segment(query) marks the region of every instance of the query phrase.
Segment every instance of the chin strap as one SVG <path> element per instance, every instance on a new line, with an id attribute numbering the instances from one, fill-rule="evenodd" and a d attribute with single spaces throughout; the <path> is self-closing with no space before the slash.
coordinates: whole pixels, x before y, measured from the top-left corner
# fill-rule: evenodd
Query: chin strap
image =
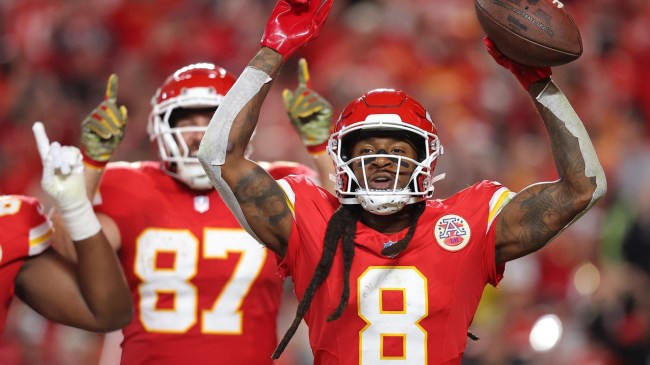
<path id="1" fill-rule="evenodd" d="M 430 184 L 433 185 L 433 184 L 446 178 L 446 173 L 442 173 L 435 176 L 430 180 Z"/>

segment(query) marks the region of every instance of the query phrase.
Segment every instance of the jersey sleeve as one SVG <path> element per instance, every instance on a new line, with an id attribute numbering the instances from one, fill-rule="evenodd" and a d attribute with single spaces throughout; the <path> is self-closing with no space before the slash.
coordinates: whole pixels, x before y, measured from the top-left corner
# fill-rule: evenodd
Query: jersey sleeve
<path id="1" fill-rule="evenodd" d="M 48 217 L 44 214 L 42 205 L 38 201 L 34 200 L 32 204 L 29 205 L 30 215 L 29 246 L 29 256 L 33 256 L 39 254 L 49 247 L 50 247 L 52 243 L 53 227 L 52 223 Z"/>
<path id="2" fill-rule="evenodd" d="M 28 232 L 27 237 L 27 256 L 33 256 L 38 255 L 50 246 L 53 233 L 53 225 L 49 218 L 44 214 L 44 210 L 41 204 L 36 198 L 23 196 L 5 196 L 0 199 L 0 216 L 8 220 L 8 225 L 10 229 L 18 232 Z"/>
<path id="3" fill-rule="evenodd" d="M 502 279 L 506 264 L 496 265 L 496 221 L 502 209 L 510 200 L 515 194 L 498 182 L 485 180 L 475 186 L 476 193 L 484 197 L 488 201 L 487 206 L 488 213 L 487 220 L 487 227 L 486 231 L 487 243 L 484 247 L 484 269 L 491 285 L 496 286 Z"/>
<path id="4" fill-rule="evenodd" d="M 326 227 L 329 219 L 338 206 L 338 200 L 325 190 L 315 185 L 310 179 L 303 175 L 292 175 L 277 181 L 285 194 L 286 199 L 293 218 L 286 256 L 278 261 L 278 266 L 283 277 L 292 276 L 292 273 L 299 269 L 300 264 L 299 259 L 302 255 L 320 255 Z"/>

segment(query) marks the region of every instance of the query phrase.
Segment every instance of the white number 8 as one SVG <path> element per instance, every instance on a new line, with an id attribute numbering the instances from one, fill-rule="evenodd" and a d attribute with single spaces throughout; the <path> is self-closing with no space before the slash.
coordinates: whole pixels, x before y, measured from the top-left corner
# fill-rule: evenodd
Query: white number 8
<path id="1" fill-rule="evenodd" d="M 427 364 L 427 333 L 418 323 L 428 314 L 427 281 L 416 267 L 407 267 L 370 267 L 358 278 L 358 299 L 359 315 L 368 324 L 360 331 L 359 344 L 359 350 L 360 364 Z M 400 299 L 386 304 L 384 295 L 393 295 Z M 386 345 L 390 342 L 391 346 Z"/>

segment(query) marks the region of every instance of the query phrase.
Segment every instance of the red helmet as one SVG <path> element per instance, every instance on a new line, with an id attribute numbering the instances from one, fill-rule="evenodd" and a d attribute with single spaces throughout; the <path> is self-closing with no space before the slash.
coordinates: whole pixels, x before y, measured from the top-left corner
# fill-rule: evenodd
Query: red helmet
<path id="1" fill-rule="evenodd" d="M 348 105 L 341 114 L 329 141 L 328 150 L 336 165 L 337 181 L 336 192 L 342 204 L 362 204 L 366 210 L 379 214 L 391 214 L 408 204 L 423 200 L 431 196 L 435 179 L 431 175 L 435 167 L 437 158 L 442 152 L 436 129 L 429 114 L 421 104 L 402 91 L 391 89 L 376 89 L 368 92 Z M 413 144 L 418 154 L 417 161 L 413 160 L 416 165 L 407 188 L 376 191 L 360 188 L 369 184 L 359 184 L 358 178 L 349 167 L 352 161 L 367 158 L 377 157 L 379 155 L 365 155 L 361 157 L 352 158 L 348 150 L 357 139 L 370 135 L 381 135 L 385 134 L 395 137 L 403 137 Z"/>
<path id="2" fill-rule="evenodd" d="M 225 95 L 236 81 L 235 77 L 229 73 L 223 68 L 210 63 L 198 63 L 181 68 L 168 77 L 157 91 L 152 100 L 152 106 L 164 107 L 166 104 L 174 101 L 190 107 L 201 107 L 218 106 L 219 102 Z"/>
<path id="3" fill-rule="evenodd" d="M 176 128 L 170 124 L 170 117 L 175 109 L 180 108 L 186 109 L 217 108 L 225 95 L 237 79 L 222 68 L 210 63 L 198 63 L 183 67 L 167 78 L 151 99 L 152 109 L 149 117 L 148 130 L 151 140 L 155 142 L 161 160 L 165 162 L 164 167 L 169 174 L 182 181 L 192 188 L 201 189 L 207 189 L 212 187 L 208 179 L 195 156 L 190 156 L 190 152 L 182 137 L 182 133 L 202 131 L 203 133 L 208 127 L 190 127 Z"/>

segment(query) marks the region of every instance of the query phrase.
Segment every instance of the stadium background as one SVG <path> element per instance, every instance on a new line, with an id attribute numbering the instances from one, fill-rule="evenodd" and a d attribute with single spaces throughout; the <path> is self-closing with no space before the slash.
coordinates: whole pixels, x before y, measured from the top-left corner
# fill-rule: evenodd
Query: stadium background
<path id="1" fill-rule="evenodd" d="M 585 52 L 579 60 L 554 69 L 554 80 L 568 96 L 589 131 L 608 178 L 608 195 L 575 225 L 539 253 L 507 264 L 506 277 L 498 290 L 488 288 L 471 328 L 482 340 L 468 345 L 465 364 L 649 364 L 650 347 L 650 67 L 650 0 L 566 0 L 565 5 L 581 30 Z M 118 101 L 128 106 L 130 121 L 125 140 L 113 159 L 131 161 L 155 158 L 145 130 L 150 98 L 164 78 L 182 65 L 204 61 L 217 63 L 237 75 L 255 53 L 273 0 L 0 0 L 0 192 L 43 196 L 39 187 L 40 163 L 30 130 L 33 121 L 43 120 L 51 139 L 78 145 L 80 120 L 102 99 L 107 76 L 114 71 L 120 78 Z M 331 101 L 336 111 L 372 87 L 396 87 L 411 93 L 431 111 L 445 149 L 436 169 L 448 177 L 437 184 L 436 197 L 444 197 L 480 179 L 495 179 L 516 191 L 533 182 L 557 179 L 544 128 L 529 99 L 512 75 L 494 63 L 485 52 L 472 1 L 408 0 L 337 1 L 322 36 L 298 54 L 308 59 L 315 88 Z M 0 364 L 97 365 L 102 337 L 49 323 L 16 302 L 8 326 L 0 340 Z M 254 143 L 255 160 L 293 160 L 312 164 L 283 112 L 281 90 L 296 85 L 296 56 L 286 64 L 265 105 Z M 310 364 L 304 325 L 279 364 Z M 293 317 L 293 297 L 288 289 L 281 334 Z M 553 337 L 560 323 L 561 335 Z"/>

